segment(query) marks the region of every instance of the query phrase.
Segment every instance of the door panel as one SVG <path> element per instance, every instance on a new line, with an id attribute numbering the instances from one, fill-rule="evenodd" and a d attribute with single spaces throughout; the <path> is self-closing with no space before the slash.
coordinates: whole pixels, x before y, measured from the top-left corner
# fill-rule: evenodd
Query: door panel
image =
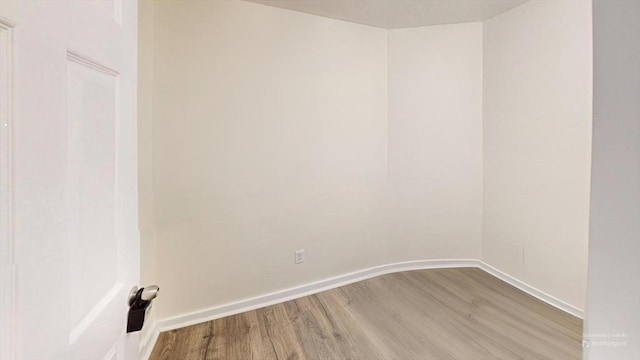
<path id="1" fill-rule="evenodd" d="M 125 335 L 128 291 L 138 280 L 138 260 L 136 138 L 136 75 L 137 3 L 133 1 L 104 0 L 94 1 L 16 1 L 0 0 L 0 17 L 13 23 L 13 101 L 11 158 L 12 162 L 12 184 L 9 188 L 13 200 L 12 215 L 14 257 L 16 266 L 16 287 L 14 299 L 16 357 L 20 359 L 114 359 L 137 358 L 137 334 Z"/>
<path id="2" fill-rule="evenodd" d="M 117 73 L 74 54 L 68 54 L 67 73 L 67 186 L 67 237 L 70 247 L 69 259 L 70 287 L 70 344 L 74 343 L 92 323 L 99 322 L 100 316 L 124 287 L 119 274 L 113 270 L 118 268 L 118 245 L 115 238 L 115 146 Z"/>

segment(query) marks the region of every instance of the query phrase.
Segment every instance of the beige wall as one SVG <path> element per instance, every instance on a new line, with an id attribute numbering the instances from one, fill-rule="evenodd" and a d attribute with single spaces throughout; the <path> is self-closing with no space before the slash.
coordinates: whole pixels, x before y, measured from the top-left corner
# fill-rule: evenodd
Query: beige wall
<path id="1" fill-rule="evenodd" d="M 583 310 L 586 286 L 589 204 L 589 183 L 591 136 L 592 58 L 591 1 L 532 1 L 484 22 L 484 219 L 483 260 L 514 277 Z"/>
<path id="2" fill-rule="evenodd" d="M 482 23 L 468 23 L 462 24 L 422 27 L 389 31 L 389 161 L 390 237 L 396 245 L 389 249 L 387 262 L 426 259 L 469 258 L 478 260 L 481 256 L 482 216 Z"/>
<path id="3" fill-rule="evenodd" d="M 153 5 L 155 19 L 145 41 L 152 44 L 141 49 L 141 72 L 154 96 L 141 95 L 141 166 L 141 203 L 155 223 L 155 234 L 141 218 L 143 237 L 143 280 L 157 281 L 163 290 L 154 311 L 160 320 L 378 265 L 415 259 L 478 258 L 577 307 L 584 306 L 590 148 L 590 10 L 584 2 L 528 3 L 486 22 L 394 30 L 390 31 L 239 1 L 162 1 Z M 293 251 L 306 249 L 306 264 L 293 265 Z M 512 244 L 524 245 L 524 263 L 520 249 Z"/>
<path id="4" fill-rule="evenodd" d="M 159 275 L 163 292 L 156 311 L 162 318 L 250 297 L 384 263 L 388 239 L 379 226 L 384 218 L 383 191 L 386 182 L 387 142 L 387 32 L 379 29 L 244 2 L 232 1 L 190 1 L 182 2 L 157 2 L 155 12 L 154 121 L 154 185 L 157 223 Z M 306 264 L 294 265 L 293 252 L 305 248 Z"/>

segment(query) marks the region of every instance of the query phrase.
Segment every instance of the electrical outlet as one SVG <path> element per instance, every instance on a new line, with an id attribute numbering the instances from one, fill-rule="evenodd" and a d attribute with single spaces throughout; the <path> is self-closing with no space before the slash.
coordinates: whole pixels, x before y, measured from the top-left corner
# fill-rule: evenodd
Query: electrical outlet
<path id="1" fill-rule="evenodd" d="M 301 250 L 295 251 L 295 256 L 294 260 L 295 264 L 300 264 L 305 262 L 305 250 L 303 249 Z"/>

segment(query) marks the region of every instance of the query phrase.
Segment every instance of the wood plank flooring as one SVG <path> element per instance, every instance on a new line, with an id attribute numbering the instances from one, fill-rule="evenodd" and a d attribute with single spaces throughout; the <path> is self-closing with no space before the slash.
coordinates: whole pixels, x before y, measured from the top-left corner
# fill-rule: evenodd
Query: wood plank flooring
<path id="1" fill-rule="evenodd" d="M 188 327 L 161 333 L 151 356 L 151 360 L 203 360 L 224 359 L 235 360 L 354 359 L 371 360 L 394 359 L 447 359 L 466 360 L 495 359 L 581 359 L 582 320 L 565 313 L 509 285 L 479 269 L 471 268 L 460 268 L 402 272 L 382 276 L 280 304 Z"/>

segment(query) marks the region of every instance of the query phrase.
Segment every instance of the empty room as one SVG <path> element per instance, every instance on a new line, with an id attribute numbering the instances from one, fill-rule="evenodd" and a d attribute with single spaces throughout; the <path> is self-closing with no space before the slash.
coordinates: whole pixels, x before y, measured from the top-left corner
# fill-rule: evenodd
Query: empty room
<path id="1" fill-rule="evenodd" d="M 165 360 L 246 359 L 465 360 L 498 359 L 640 360 L 640 0 L 0 0 L 0 359 L 124 359 Z"/>

